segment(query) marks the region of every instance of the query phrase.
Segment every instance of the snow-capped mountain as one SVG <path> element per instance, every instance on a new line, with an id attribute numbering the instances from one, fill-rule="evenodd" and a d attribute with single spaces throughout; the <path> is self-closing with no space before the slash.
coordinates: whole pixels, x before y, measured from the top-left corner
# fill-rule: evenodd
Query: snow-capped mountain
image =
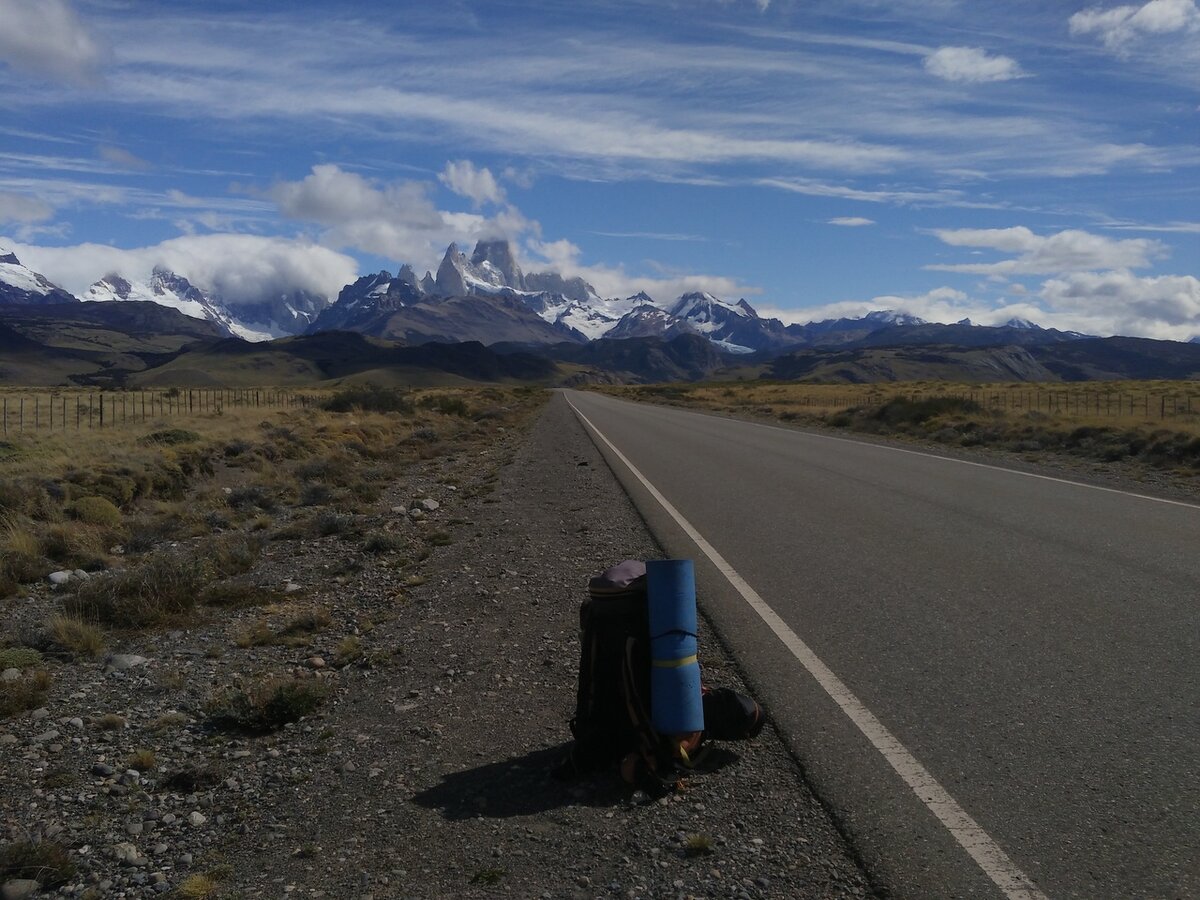
<path id="1" fill-rule="evenodd" d="M 680 334 L 696 333 L 696 328 L 689 323 L 654 305 L 644 293 L 637 295 L 647 300 L 640 304 L 620 319 L 604 336 L 613 339 L 623 339 L 649 337 L 656 337 L 670 340 Z"/>
<path id="2" fill-rule="evenodd" d="M 35 305 L 77 302 L 77 298 L 51 282 L 44 276 L 21 264 L 15 254 L 0 248 L 0 304 L 15 305 Z"/>
<path id="3" fill-rule="evenodd" d="M 404 265 L 394 279 L 387 270 L 361 277 L 343 288 L 333 304 L 321 311 L 307 329 L 312 333 L 334 330 L 358 330 L 358 326 L 382 312 L 395 310 L 418 303 L 426 294 L 410 266 Z"/>
<path id="4" fill-rule="evenodd" d="M 296 291 L 250 303 L 229 304 L 213 292 L 199 288 L 184 277 L 165 268 L 156 267 L 146 282 L 130 280 L 116 273 L 111 273 L 92 285 L 81 299 L 94 302 L 146 301 L 173 308 L 191 317 L 212 322 L 228 335 L 251 341 L 262 341 L 302 332 L 315 319 L 317 312 L 327 304 L 324 299 L 304 291 Z"/>

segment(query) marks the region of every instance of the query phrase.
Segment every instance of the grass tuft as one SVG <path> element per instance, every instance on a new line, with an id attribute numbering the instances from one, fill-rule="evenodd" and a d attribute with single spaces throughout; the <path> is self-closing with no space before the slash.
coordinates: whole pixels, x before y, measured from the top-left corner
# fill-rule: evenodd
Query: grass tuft
<path id="1" fill-rule="evenodd" d="M 77 585 L 74 593 L 64 597 L 63 608 L 68 615 L 85 620 L 101 622 L 119 628 L 144 628 L 182 619 L 193 610 L 203 582 L 202 564 L 177 553 L 159 552 L 150 556 L 139 566 L 94 577 Z"/>
<path id="2" fill-rule="evenodd" d="M 96 626 L 79 617 L 63 614 L 55 614 L 48 622 L 48 635 L 52 643 L 57 647 L 81 658 L 95 658 L 105 649 L 106 643 L 104 633 Z"/>

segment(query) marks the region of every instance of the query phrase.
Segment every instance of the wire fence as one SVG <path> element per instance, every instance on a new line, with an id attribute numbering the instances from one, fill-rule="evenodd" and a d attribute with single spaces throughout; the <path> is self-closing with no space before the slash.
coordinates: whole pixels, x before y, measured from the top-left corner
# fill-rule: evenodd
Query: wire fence
<path id="1" fill-rule="evenodd" d="M 899 398 L 914 402 L 947 398 L 974 402 L 985 408 L 1019 413 L 1037 411 L 1054 415 L 1084 418 L 1096 417 L 1162 419 L 1200 414 L 1200 384 L 1195 394 L 1163 391 L 1111 391 L 1068 389 L 1020 389 L 949 392 L 906 392 L 802 395 L 788 397 L 789 404 L 817 408 L 843 408 L 882 405 Z"/>
<path id="2" fill-rule="evenodd" d="M 19 394 L 7 393 L 0 397 L 0 432 L 6 437 L 21 433 L 97 429 L 210 414 L 219 414 L 228 408 L 273 408 L 308 407 L 316 402 L 314 398 L 305 394 L 275 389 L 173 389 L 164 391 L 72 391 Z"/>

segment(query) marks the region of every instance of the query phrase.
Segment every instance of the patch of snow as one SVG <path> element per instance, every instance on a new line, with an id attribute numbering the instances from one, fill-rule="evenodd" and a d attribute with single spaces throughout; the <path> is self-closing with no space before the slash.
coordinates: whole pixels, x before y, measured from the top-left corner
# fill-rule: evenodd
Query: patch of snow
<path id="1" fill-rule="evenodd" d="M 710 340 L 714 345 L 727 352 L 737 354 L 749 354 L 755 352 L 753 348 L 749 348 L 744 346 L 721 340 Z"/>

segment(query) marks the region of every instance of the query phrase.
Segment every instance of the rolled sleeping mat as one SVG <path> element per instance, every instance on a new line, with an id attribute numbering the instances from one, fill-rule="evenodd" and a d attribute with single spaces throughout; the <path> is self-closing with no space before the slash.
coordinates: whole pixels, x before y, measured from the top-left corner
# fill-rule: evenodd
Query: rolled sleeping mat
<path id="1" fill-rule="evenodd" d="M 700 668 L 697 656 L 697 614 L 693 565 L 691 560 L 657 560 L 646 563 L 651 667 L 651 720 L 656 731 L 663 735 L 678 735 L 703 731 L 704 723 Z"/>

